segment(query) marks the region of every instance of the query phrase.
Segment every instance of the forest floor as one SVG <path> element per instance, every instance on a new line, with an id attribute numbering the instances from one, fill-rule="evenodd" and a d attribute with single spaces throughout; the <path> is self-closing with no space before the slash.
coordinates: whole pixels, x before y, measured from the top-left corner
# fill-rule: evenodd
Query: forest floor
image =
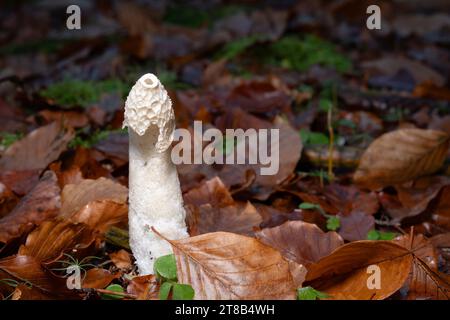
<path id="1" fill-rule="evenodd" d="M 450 21 L 448 1 L 284 1 L 243 2 L 213 1 L 208 4 L 197 2 L 160 1 L 152 6 L 133 2 L 83 1 L 80 31 L 66 29 L 67 9 L 50 1 L 15 4 L 7 1 L 0 13 L 0 297 L 4 299 L 168 299 L 385 299 L 448 299 L 450 295 L 450 76 Z M 128 132 L 122 128 L 125 97 L 138 78 L 149 71 L 159 77 L 172 99 L 178 128 L 193 130 L 194 120 L 202 121 L 203 128 L 280 129 L 280 170 L 273 176 L 260 176 L 261 164 L 199 165 L 178 165 L 178 170 L 187 214 L 186 221 L 191 238 L 172 242 L 175 253 L 157 261 L 157 275 L 139 276 L 128 242 Z M 368 30 L 366 7 L 378 2 L 382 17 L 382 30 Z M 75 270 L 80 272 L 82 288 L 72 289 L 71 285 Z M 223 140 L 223 153 L 233 152 L 234 140 Z"/>

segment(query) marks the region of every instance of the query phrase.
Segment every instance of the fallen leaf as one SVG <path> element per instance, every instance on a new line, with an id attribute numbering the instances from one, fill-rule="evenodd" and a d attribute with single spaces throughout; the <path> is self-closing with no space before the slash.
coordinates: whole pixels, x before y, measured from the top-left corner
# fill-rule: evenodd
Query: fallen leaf
<path id="1" fill-rule="evenodd" d="M 87 247 L 95 238 L 91 235 L 92 231 L 88 229 L 86 225 L 80 223 L 76 224 L 66 220 L 55 219 L 53 220 L 44 222 L 37 228 L 30 233 L 26 239 L 26 243 L 19 248 L 18 254 L 23 255 L 30 256 L 34 258 L 38 261 L 49 263 L 53 262 L 61 256 L 63 252 L 76 248 Z"/>
<path id="2" fill-rule="evenodd" d="M 199 187 L 191 189 L 183 195 L 183 198 L 186 203 L 191 205 L 198 206 L 205 204 L 209 204 L 215 207 L 223 207 L 234 204 L 234 200 L 226 187 L 220 178 L 216 177 L 202 183 Z"/>
<path id="3" fill-rule="evenodd" d="M 369 231 L 374 229 L 375 225 L 375 221 L 374 216 L 368 215 L 363 212 L 354 211 L 349 215 L 345 216 L 343 215 L 339 215 L 340 227 L 338 231 L 339 235 L 344 239 L 348 241 L 365 240 Z"/>
<path id="4" fill-rule="evenodd" d="M 416 129 L 400 129 L 383 135 L 374 141 L 364 153 L 362 157 L 358 168 L 354 176 L 355 183 L 373 189 L 401 183 L 429 174 L 433 173 L 441 167 L 446 155 L 450 142 L 449 136 L 445 133 L 440 131 Z"/>
<path id="5" fill-rule="evenodd" d="M 409 235 L 403 236 L 393 241 L 413 252 L 413 260 L 412 271 L 405 284 L 405 290 L 407 290 L 407 294 L 406 298 L 410 300 L 437 299 L 450 300 L 450 282 L 447 275 L 438 272 L 438 259 L 437 254 L 432 242 L 420 234 L 418 235 L 414 235 L 413 242 Z"/>
<path id="6" fill-rule="evenodd" d="M 57 277 L 53 275 L 42 267 L 38 261 L 32 257 L 20 255 L 14 255 L 0 260 L 0 279 L 11 278 L 16 279 L 21 282 L 24 281 L 31 284 L 31 285 L 47 294 L 51 294 L 63 297 L 66 299 L 74 297 L 74 293 L 67 289 L 65 279 Z"/>
<path id="7" fill-rule="evenodd" d="M 87 225 L 90 229 L 96 230 L 102 234 L 106 232 L 111 226 L 127 220 L 128 208 L 126 204 L 108 200 L 104 200 L 100 201 L 94 201 L 90 202 L 78 211 L 70 216 L 70 221 Z"/>
<path id="8" fill-rule="evenodd" d="M 77 184 L 70 184 L 65 186 L 62 192 L 61 197 L 62 206 L 61 207 L 61 214 L 64 216 L 69 216 L 78 211 L 92 201 L 103 200 L 111 200 L 120 203 L 126 203 L 128 195 L 128 189 L 120 184 L 109 179 L 101 177 L 101 178 L 94 180 L 86 179 Z"/>
<path id="9" fill-rule="evenodd" d="M 254 206 L 249 201 L 246 204 L 238 203 L 225 207 L 213 207 L 209 204 L 205 204 L 198 207 L 187 206 L 187 222 L 189 229 L 190 235 L 193 236 L 210 232 L 220 231 L 224 231 L 251 236 L 253 236 L 254 232 L 253 229 L 259 226 L 262 221 L 262 218 Z"/>
<path id="10" fill-rule="evenodd" d="M 0 181 L 8 187 L 16 194 L 20 196 L 26 195 L 39 181 L 39 177 L 41 170 L 35 170 L 10 171 L 6 171 L 0 172 Z"/>
<path id="11" fill-rule="evenodd" d="M 155 275 L 146 275 L 144 276 L 140 276 L 134 277 L 130 282 L 127 287 L 127 293 L 132 294 L 136 296 L 138 300 L 155 300 L 159 299 L 158 296 L 160 284 L 157 280 Z"/>
<path id="12" fill-rule="evenodd" d="M 120 274 L 113 274 L 109 271 L 105 269 L 101 268 L 92 268 L 87 271 L 83 279 L 82 284 L 82 288 L 89 288 L 102 289 L 109 285 L 112 281 L 120 276 Z"/>
<path id="13" fill-rule="evenodd" d="M 249 202 L 245 203 L 235 202 L 228 190 L 219 178 L 217 177 L 203 183 L 197 188 L 192 189 L 183 195 L 186 204 L 187 214 L 186 220 L 189 230 L 191 236 L 218 231 L 225 231 L 252 236 L 254 227 L 258 227 L 263 220 L 254 206 Z"/>
<path id="14" fill-rule="evenodd" d="M 38 289 L 31 286 L 25 285 L 27 284 L 19 283 L 15 288 L 13 294 L 12 292 L 11 300 L 53 300 L 57 298 L 53 295 L 43 292 Z"/>
<path id="15" fill-rule="evenodd" d="M 298 279 L 298 269 L 292 267 L 281 255 L 278 251 L 252 238 L 225 232 L 216 232 L 179 240 L 167 240 L 171 243 L 177 262 L 177 271 L 179 283 L 190 284 L 196 293 L 194 299 L 201 300 L 215 300 L 220 299 L 224 300 L 273 299 L 295 299 L 295 289 L 301 285 L 293 279 Z"/>
<path id="16" fill-rule="evenodd" d="M 383 207 L 387 212 L 395 221 L 399 221 L 405 218 L 415 216 L 425 211 L 432 200 L 437 197 L 438 194 L 444 186 L 450 184 L 450 179 L 438 176 L 433 176 L 429 177 L 423 177 L 413 182 L 413 185 L 396 185 L 395 188 L 397 192 L 396 197 L 382 192 L 378 196 Z"/>
<path id="17" fill-rule="evenodd" d="M 437 72 L 425 65 L 417 61 L 402 57 L 397 57 L 393 56 L 391 57 L 384 57 L 376 60 L 365 62 L 362 65 L 363 68 L 368 69 L 375 69 L 387 75 L 392 76 L 396 74 L 400 71 L 405 70 L 411 74 L 418 85 L 419 84 L 428 81 L 442 87 L 445 83 L 445 78 Z"/>
<path id="18" fill-rule="evenodd" d="M 57 184 L 56 175 L 51 171 L 47 171 L 36 186 L 27 194 L 9 214 L 0 219 L 0 242 L 6 243 L 12 239 L 20 236 L 30 230 L 35 226 L 50 218 L 52 218 L 59 214 L 60 202 L 60 189 Z"/>
<path id="19" fill-rule="evenodd" d="M 275 150 L 276 145 L 279 151 L 278 164 L 279 166 L 278 171 L 271 175 L 261 175 L 261 168 L 269 167 L 266 165 L 259 164 L 229 165 L 225 165 L 219 174 L 221 178 L 227 186 L 240 185 L 244 184 L 247 176 L 247 170 L 254 170 L 256 177 L 254 182 L 249 190 L 253 192 L 253 198 L 263 201 L 267 199 L 274 190 L 274 188 L 288 178 L 294 171 L 300 158 L 303 146 L 298 132 L 291 127 L 288 123 L 279 120 L 271 129 L 279 130 L 279 139 L 272 146 L 270 142 L 271 138 L 267 139 L 268 150 Z M 250 150 L 246 154 L 247 158 L 249 153 L 256 152 L 254 148 L 258 146 L 249 145 Z M 249 139 L 244 139 L 236 144 L 235 149 L 239 148 L 240 143 L 244 144 Z M 231 153 L 226 158 L 234 156 Z M 270 160 L 274 162 L 276 158 Z M 275 163 L 270 164 L 275 166 Z"/>
<path id="20" fill-rule="evenodd" d="M 121 249 L 121 250 L 109 254 L 109 256 L 111 260 L 117 268 L 122 269 L 129 269 L 132 267 L 131 256 L 129 252 L 125 250 Z"/>
<path id="21" fill-rule="evenodd" d="M 389 241 L 356 241 L 337 248 L 332 254 L 309 266 L 308 271 L 304 285 L 313 287 L 317 290 L 327 293 L 331 299 L 380 300 L 387 298 L 400 289 L 405 282 L 410 272 L 413 258 L 407 249 Z M 375 265 L 380 268 L 381 276 L 380 280 L 381 284 L 379 288 L 369 289 L 368 282 L 371 273 L 368 273 L 368 266 Z"/>
<path id="22" fill-rule="evenodd" d="M 53 123 L 37 129 L 28 134 L 27 136 L 11 145 L 4 153 L 0 161 L 0 171 L 13 170 L 23 170 L 44 169 L 48 164 L 57 159 L 62 152 L 66 149 L 68 143 L 74 136 L 73 130 L 65 128 L 59 123 L 53 122 Z"/>
<path id="23" fill-rule="evenodd" d="M 294 261 L 307 267 L 312 263 L 316 262 L 322 258 L 328 255 L 344 243 L 341 237 L 335 232 L 329 232 L 325 233 L 314 224 L 307 223 L 302 221 L 288 221 L 280 226 L 272 228 L 267 228 L 260 231 L 256 232 L 256 237 L 262 242 L 280 251 L 283 256 L 287 259 Z"/>
<path id="24" fill-rule="evenodd" d="M 19 200 L 15 194 L 6 186 L 2 183 L 0 181 L 0 218 L 1 218 L 7 214 L 15 207 Z"/>

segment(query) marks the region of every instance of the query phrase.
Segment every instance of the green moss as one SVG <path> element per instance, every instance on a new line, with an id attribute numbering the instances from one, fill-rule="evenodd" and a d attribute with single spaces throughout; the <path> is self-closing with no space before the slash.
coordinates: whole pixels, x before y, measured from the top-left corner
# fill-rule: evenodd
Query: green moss
<path id="1" fill-rule="evenodd" d="M 246 51 L 247 49 L 255 44 L 260 37 L 255 35 L 254 36 L 244 37 L 240 39 L 227 43 L 222 50 L 220 50 L 216 57 L 218 58 L 227 59 L 232 59 Z"/>
<path id="2" fill-rule="evenodd" d="M 98 130 L 96 131 L 91 135 L 86 134 L 83 130 L 78 130 L 76 133 L 75 137 L 70 141 L 69 146 L 69 147 L 73 148 L 77 147 L 90 148 L 94 145 L 102 140 L 106 139 L 112 131 L 108 130 Z"/>
<path id="3" fill-rule="evenodd" d="M 50 54 L 55 52 L 62 48 L 67 42 L 67 40 L 53 39 L 43 39 L 45 40 L 40 40 L 23 43 L 15 43 L 4 46 L 0 48 L 0 55 L 8 55 L 23 54 L 40 52 L 41 53 Z"/>
<path id="4" fill-rule="evenodd" d="M 317 64 L 334 68 L 340 72 L 345 72 L 350 70 L 352 66 L 350 60 L 338 52 L 333 44 L 317 37 L 313 35 L 308 35 L 303 38 L 296 36 L 286 36 L 274 43 L 270 46 L 269 61 L 283 67 L 300 71 L 304 71 L 313 65 Z"/>
<path id="5" fill-rule="evenodd" d="M 102 94 L 107 93 L 116 92 L 122 95 L 122 97 L 127 93 L 130 88 L 129 86 L 120 80 L 116 79 L 108 79 L 110 80 L 97 81 L 65 80 L 51 85 L 40 92 L 42 96 L 52 100 L 62 107 L 69 108 L 76 106 L 81 106 L 85 107 L 95 102 L 99 101 Z"/>
<path id="6" fill-rule="evenodd" d="M 245 6 L 229 4 L 231 5 L 216 6 L 212 8 L 207 12 L 201 9 L 191 6 L 183 4 L 170 5 L 167 10 L 163 19 L 166 23 L 193 28 L 198 28 L 207 25 L 209 26 L 216 21 L 236 13 L 240 11 L 245 10 Z"/>
<path id="7" fill-rule="evenodd" d="M 6 148 L 13 144 L 15 141 L 20 140 L 23 136 L 23 134 L 21 133 L 16 133 L 0 132 L 0 146 Z"/>

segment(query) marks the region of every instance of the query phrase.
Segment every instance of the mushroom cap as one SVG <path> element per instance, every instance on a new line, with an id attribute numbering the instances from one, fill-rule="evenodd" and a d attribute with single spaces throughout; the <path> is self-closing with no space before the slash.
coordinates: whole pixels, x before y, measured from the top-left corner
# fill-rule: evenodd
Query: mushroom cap
<path id="1" fill-rule="evenodd" d="M 166 90 L 157 77 L 154 74 L 148 73 L 140 77 L 129 93 L 125 103 L 125 109 L 123 127 L 127 127 L 137 133 L 138 135 L 143 136 L 151 125 L 156 125 L 159 130 L 158 138 L 155 147 L 158 152 L 163 152 L 168 149 L 172 142 L 175 125 L 175 118 L 171 100 Z"/>

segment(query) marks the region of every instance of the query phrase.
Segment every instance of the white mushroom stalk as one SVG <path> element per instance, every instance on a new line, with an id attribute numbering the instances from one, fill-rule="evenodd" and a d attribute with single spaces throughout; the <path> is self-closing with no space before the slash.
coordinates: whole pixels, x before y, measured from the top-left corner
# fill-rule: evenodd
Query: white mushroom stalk
<path id="1" fill-rule="evenodd" d="M 130 144 L 129 145 L 129 227 L 130 245 L 141 275 L 154 273 L 153 267 L 155 259 L 172 252 L 170 244 L 154 233 L 150 228 L 154 227 L 158 232 L 170 239 L 178 239 L 188 237 L 185 221 L 185 211 L 177 172 L 170 155 L 175 125 L 175 119 L 171 101 L 164 87 L 156 76 L 150 73 L 142 76 L 132 88 L 126 100 L 123 126 L 128 127 Z"/>

